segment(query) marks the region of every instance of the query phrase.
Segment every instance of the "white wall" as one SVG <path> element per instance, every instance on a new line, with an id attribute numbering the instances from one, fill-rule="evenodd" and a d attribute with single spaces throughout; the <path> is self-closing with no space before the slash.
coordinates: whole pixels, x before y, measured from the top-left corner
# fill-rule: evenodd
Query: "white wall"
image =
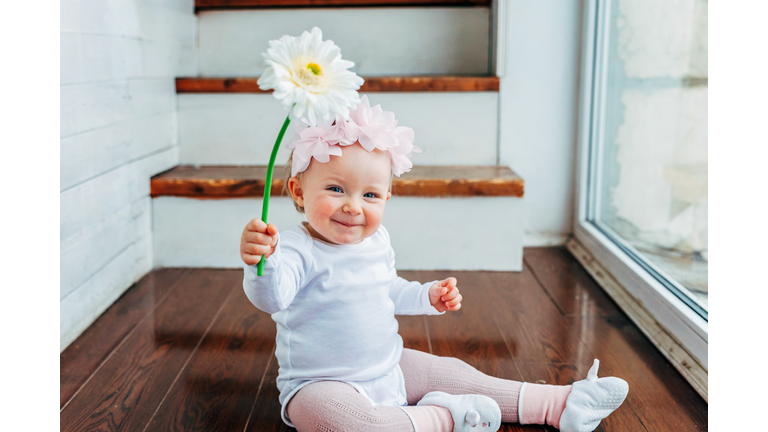
<path id="1" fill-rule="evenodd" d="M 265 68 L 262 53 L 267 50 L 269 41 L 285 35 L 297 36 L 315 26 L 322 28 L 324 40 L 331 40 L 340 47 L 343 58 L 356 63 L 351 70 L 362 76 L 415 75 L 430 74 L 460 74 L 467 75 L 488 73 L 489 10 L 485 8 L 389 7 L 379 8 L 309 8 L 209 11 L 200 13 L 198 39 L 200 70 L 203 76 L 260 76 Z"/>
<path id="2" fill-rule="evenodd" d="M 500 164 L 509 166 L 525 180 L 525 205 L 526 211 L 523 241 L 525 245 L 541 245 L 562 244 L 571 232 L 576 141 L 577 112 L 582 2 L 553 0 L 505 0 L 502 34 L 506 34 L 501 45 L 504 72 L 500 85 L 500 129 L 499 158 Z"/>
<path id="3" fill-rule="evenodd" d="M 497 120 L 498 94 L 494 92 L 426 92 L 417 93 L 397 92 L 369 93 L 371 105 L 381 104 L 383 109 L 396 113 L 399 124 L 413 128 L 417 144 L 424 152 L 414 155 L 413 162 L 419 165 L 495 165 L 497 154 Z M 179 132 L 181 163 L 187 165 L 268 165 L 277 130 L 287 114 L 271 94 L 179 94 L 178 99 Z M 288 160 L 290 151 L 284 144 L 279 151 L 277 160 L 280 165 Z M 472 127 L 448 128 L 456 124 L 468 124 Z"/>
<path id="4" fill-rule="evenodd" d="M 61 270 L 60 309 L 60 346 L 62 350 L 70 343 L 133 283 L 152 269 L 151 202 L 149 195 L 149 180 L 152 175 L 178 165 L 179 158 L 174 77 L 196 74 L 194 0 L 61 0 L 60 117 L 61 122 L 60 233 Z"/>

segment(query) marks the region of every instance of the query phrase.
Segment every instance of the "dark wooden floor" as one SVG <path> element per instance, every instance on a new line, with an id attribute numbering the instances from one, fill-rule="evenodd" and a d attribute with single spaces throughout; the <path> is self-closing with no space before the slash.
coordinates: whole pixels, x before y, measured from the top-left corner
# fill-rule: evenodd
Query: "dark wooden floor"
<path id="1" fill-rule="evenodd" d="M 281 421 L 276 384 L 275 325 L 269 315 L 256 309 L 243 294 L 241 270 L 163 269 L 152 272 L 131 288 L 60 356 L 61 431 L 258 431 L 289 430 Z M 492 272 L 400 271 L 406 279 L 425 281 L 455 275 L 464 298 L 461 310 L 441 316 L 399 316 L 400 332 L 407 347 L 463 360 L 489 375 L 515 380 L 554 384 L 568 384 L 584 378 L 594 357 L 601 359 L 600 376 L 619 375 L 629 383 L 630 392 L 625 404 L 600 424 L 597 431 L 707 431 L 708 406 L 563 248 L 526 248 L 522 273 Z M 553 428 L 504 424 L 503 431 L 545 431 Z"/>

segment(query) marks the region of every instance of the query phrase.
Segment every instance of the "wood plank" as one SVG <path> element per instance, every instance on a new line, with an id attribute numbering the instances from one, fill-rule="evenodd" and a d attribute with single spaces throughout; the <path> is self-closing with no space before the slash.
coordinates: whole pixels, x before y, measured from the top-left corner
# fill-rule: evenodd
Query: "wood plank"
<path id="1" fill-rule="evenodd" d="M 61 430 L 66 431 L 97 430 L 143 430 L 166 394 L 194 351 L 187 343 L 175 337 L 158 339 L 155 334 L 192 333 L 203 333 L 210 325 L 226 299 L 235 290 L 242 289 L 242 276 L 241 272 L 204 269 L 190 273 L 159 307 L 155 309 L 151 317 L 144 321 L 63 409 L 60 416 Z"/>
<path id="2" fill-rule="evenodd" d="M 248 300 L 243 290 L 239 288 L 228 300 L 217 319 L 182 373 L 166 397 L 148 426 L 147 430 L 222 431 L 242 431 L 246 426 L 254 401 L 273 355 L 276 332 L 276 326 L 270 315 L 259 310 Z M 241 275 L 243 271 L 233 271 Z M 191 342 L 193 338 L 183 338 Z"/>
<path id="3" fill-rule="evenodd" d="M 431 345 L 429 340 L 426 321 L 424 316 L 415 316 L 397 315 L 396 318 L 398 322 L 399 326 L 398 332 L 402 338 L 404 347 L 405 348 L 431 353 Z"/>
<path id="4" fill-rule="evenodd" d="M 494 76 L 413 76 L 409 77 L 365 77 L 365 82 L 359 91 L 363 93 L 382 92 L 444 92 L 499 91 L 499 78 Z"/>
<path id="5" fill-rule="evenodd" d="M 428 329 L 434 355 L 460 358 L 484 373 L 502 378 L 520 380 L 520 375 L 502 336 L 492 321 L 487 319 L 487 298 L 484 294 L 485 290 L 478 282 L 480 273 L 492 273 L 485 272 L 436 271 L 406 271 L 400 272 L 406 279 L 420 281 L 441 280 L 451 276 L 456 277 L 463 297 L 461 309 L 438 316 L 426 316 Z"/>
<path id="6" fill-rule="evenodd" d="M 494 76 L 400 76 L 396 77 L 364 77 L 365 82 L 358 92 L 362 93 L 383 92 L 446 92 L 499 91 L 499 78 Z M 203 78 L 184 77 L 176 79 L 176 93 L 271 93 L 272 90 L 262 91 L 257 84 L 258 78 L 241 77 L 237 78 Z"/>
<path id="7" fill-rule="evenodd" d="M 600 360 L 599 376 L 617 376 L 627 381 L 629 385 L 629 393 L 626 401 L 647 430 L 706 431 L 708 423 L 708 405 L 693 388 L 627 317 L 611 317 L 607 318 L 575 315 L 565 318 L 571 327 L 585 329 L 581 333 L 582 342 L 588 354 Z"/>
<path id="8" fill-rule="evenodd" d="M 673 411 L 700 413 L 702 406 L 683 406 L 680 402 L 672 403 L 670 398 L 663 395 L 671 390 L 682 393 L 672 398 L 690 399 L 692 394 L 698 395 L 674 370 L 664 358 L 619 309 L 605 302 L 601 303 L 596 300 L 594 304 L 585 306 L 586 313 L 573 313 L 564 318 L 566 326 L 562 328 L 557 327 L 544 331 L 550 335 L 568 334 L 568 355 L 563 359 L 565 364 L 575 365 L 584 377 L 595 357 L 601 360 L 599 376 L 617 376 L 626 380 L 630 386 L 630 393 L 626 403 L 631 412 L 624 408 L 607 419 L 604 427 L 608 430 L 609 426 L 622 430 L 699 430 L 673 427 L 664 420 L 667 416 L 674 416 Z M 563 314 L 571 310 L 573 303 L 569 303 L 568 293 L 574 286 L 566 276 L 558 280 L 558 275 L 573 275 L 584 270 L 570 265 L 568 257 L 557 255 L 564 252 L 559 248 L 539 253 L 545 258 L 557 263 L 549 268 L 536 257 L 531 260 L 527 255 L 536 256 L 538 252 L 525 249 L 527 262 L 538 263 L 542 282 L 550 289 L 548 294 L 550 301 L 564 305 Z M 581 293 L 589 294 L 589 301 L 599 298 L 597 294 L 600 289 L 591 278 L 576 276 Z M 658 411 L 644 418 L 641 413 L 652 398 L 660 398 L 656 402 L 668 408 L 663 411 Z M 546 303 L 541 296 L 539 300 L 527 300 L 523 302 L 529 307 Z M 701 424 L 695 413 L 687 425 Z M 526 327 L 538 332 L 545 323 Z M 571 346 L 574 337 L 581 341 L 581 347 Z M 654 371 L 648 368 L 648 363 L 658 365 Z M 638 419 L 644 429 L 639 429 L 634 417 Z M 547 268 L 552 272 L 549 276 L 543 270 Z M 567 282 L 557 286 L 555 280 Z M 530 273 L 530 267 L 526 266 L 524 273 Z M 523 362 L 517 362 L 521 369 L 525 367 Z M 706 428 L 706 407 L 703 422 Z M 647 398 L 643 397 L 645 393 L 654 395 Z"/>
<path id="9" fill-rule="evenodd" d="M 532 248 L 524 248 L 524 261 L 529 267 L 535 278 L 540 281 L 544 289 L 563 313 L 567 315 L 596 315 L 605 316 L 624 315 L 618 307 L 602 289 L 598 287 L 589 275 L 573 256 L 564 247 L 550 247 Z"/>
<path id="10" fill-rule="evenodd" d="M 61 412 L 61 430 L 142 430 L 165 396 L 149 430 L 243 430 L 243 417 L 247 417 L 246 431 L 291 430 L 282 423 L 276 382 L 278 367 L 274 354 L 274 324 L 260 316 L 242 296 L 240 271 L 191 270 L 168 296 L 102 366 Z M 521 273 L 492 272 L 400 271 L 405 279 L 426 281 L 456 276 L 464 298 L 462 310 L 435 317 L 398 316 L 406 346 L 424 351 L 425 332 L 429 330 L 434 354 L 458 357 L 489 375 L 535 383 L 568 384 L 584 378 L 595 357 L 601 359 L 600 376 L 618 376 L 628 381 L 631 390 L 625 404 L 600 424 L 598 431 L 617 430 L 642 431 L 707 431 L 708 405 L 629 320 L 623 315 L 577 314 L 564 316 L 527 268 Z M 105 319 L 123 308 L 128 312 L 110 319 L 116 327 L 114 338 L 125 331 L 142 307 L 153 307 L 155 299 L 134 294 L 136 288 L 121 298 L 93 328 L 84 333 L 78 352 L 99 357 L 96 347 L 86 347 L 86 338 L 106 345 L 115 344 Z M 503 424 L 502 431 L 553 431 L 550 427 Z M 426 320 L 429 327 L 422 327 L 418 320 Z M 224 308 L 219 307 L 232 292 Z"/>
<path id="11" fill-rule="evenodd" d="M 487 287 L 483 292 L 485 302 L 494 305 L 488 314 L 496 324 L 503 335 L 516 361 L 534 362 L 544 364 L 569 364 L 578 367 L 586 366 L 590 359 L 580 357 L 581 345 L 578 330 L 571 328 L 564 318 L 562 313 L 547 295 L 532 275 L 528 268 L 524 267 L 522 272 L 517 273 L 495 272 L 487 272 L 478 282 L 479 286 Z"/>
<path id="12" fill-rule="evenodd" d="M 499 166 L 416 166 L 409 172 L 393 179 L 393 196 L 443 197 L 448 196 L 507 196 L 522 197 L 524 192 L 524 181 L 507 167 Z M 151 197 L 174 196 L 203 199 L 208 198 L 225 198 L 262 197 L 267 166 L 179 166 L 152 178 L 151 185 Z M 273 196 L 285 195 L 283 191 L 285 167 L 276 166 L 271 192 Z"/>
<path id="13" fill-rule="evenodd" d="M 195 0 L 195 11 L 207 10 L 236 9 L 277 8 L 314 7 L 357 7 L 380 6 L 481 6 L 489 7 L 491 3 L 491 0 Z"/>
<path id="14" fill-rule="evenodd" d="M 60 355 L 60 408 L 67 402 L 99 366 L 117 347 L 124 338 L 155 309 L 189 272 L 189 269 L 169 268 L 151 272 L 131 287 L 72 343 Z"/>
<path id="15" fill-rule="evenodd" d="M 279 391 L 276 382 L 278 376 L 279 366 L 273 350 L 273 354 L 268 369 L 253 401 L 253 407 L 246 427 L 245 432 L 250 432 L 273 431 L 277 432 L 290 431 L 296 430 L 287 426 L 283 421 L 281 417 L 281 406 L 279 402 Z"/>
<path id="16" fill-rule="evenodd" d="M 524 181 L 508 167 L 504 166 L 414 166 L 412 170 L 393 180 L 392 195 L 397 196 L 442 197 L 449 196 L 504 196 L 523 197 L 524 191 Z"/>

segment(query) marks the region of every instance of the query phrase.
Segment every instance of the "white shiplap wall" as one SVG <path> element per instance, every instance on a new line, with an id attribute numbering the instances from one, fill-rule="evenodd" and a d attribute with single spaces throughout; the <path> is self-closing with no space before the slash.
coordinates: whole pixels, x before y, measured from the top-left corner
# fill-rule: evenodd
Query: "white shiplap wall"
<path id="1" fill-rule="evenodd" d="M 149 177 L 179 164 L 178 134 L 174 77 L 197 74 L 195 47 L 196 25 L 193 0 L 61 0 L 60 117 L 61 122 L 60 233 L 61 270 L 60 309 L 60 345 L 61 351 L 70 343 L 133 283 L 152 269 L 151 201 L 149 197 Z"/>

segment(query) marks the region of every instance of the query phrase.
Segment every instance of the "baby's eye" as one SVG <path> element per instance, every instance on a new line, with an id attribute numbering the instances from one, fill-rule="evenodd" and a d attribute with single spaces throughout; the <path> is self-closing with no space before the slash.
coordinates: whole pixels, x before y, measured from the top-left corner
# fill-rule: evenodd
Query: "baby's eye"
<path id="1" fill-rule="evenodd" d="M 335 192 L 340 193 L 342 192 L 341 188 L 337 186 L 332 186 L 328 187 L 328 190 Z"/>
<path id="2" fill-rule="evenodd" d="M 377 198 L 378 196 L 377 194 L 368 192 L 370 193 L 368 193 L 364 194 L 364 197 L 367 198 Z"/>

